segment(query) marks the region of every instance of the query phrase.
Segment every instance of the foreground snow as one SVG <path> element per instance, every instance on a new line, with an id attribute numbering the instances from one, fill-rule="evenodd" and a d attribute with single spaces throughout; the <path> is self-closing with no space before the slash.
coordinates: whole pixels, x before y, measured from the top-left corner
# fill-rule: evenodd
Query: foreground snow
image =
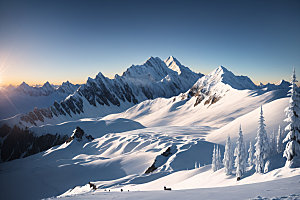
<path id="1" fill-rule="evenodd" d="M 91 192 L 86 194 L 73 196 L 69 197 L 62 197 L 59 199 L 115 199 L 124 200 L 141 199 L 145 200 L 158 199 L 170 200 L 183 199 L 195 200 L 202 199 L 220 199 L 224 200 L 245 199 L 249 199 L 253 198 L 257 199 L 277 197 L 278 200 L 281 196 L 283 200 L 286 196 L 290 196 L 290 199 L 299 199 L 300 189 L 300 185 L 299 181 L 300 175 L 292 177 L 269 181 L 253 184 L 240 185 L 236 186 L 194 189 L 183 190 L 163 191 L 126 191 L 122 192 L 118 191 L 105 192 L 101 191 Z"/>
<path id="2" fill-rule="evenodd" d="M 1 164 L 0 183 L 1 190 L 0 199 L 39 199 L 62 195 L 76 195 L 70 199 L 83 197 L 77 195 L 87 193 L 92 196 L 84 196 L 83 199 L 94 198 L 93 193 L 87 182 L 95 183 L 99 190 L 95 192 L 101 199 L 118 198 L 158 198 L 158 195 L 167 195 L 171 194 L 177 196 L 177 192 L 163 193 L 162 186 L 168 186 L 182 194 L 191 195 L 191 198 L 196 198 L 196 194 L 211 191 L 219 191 L 214 187 L 219 187 L 221 191 L 227 190 L 223 187 L 231 186 L 246 187 L 242 186 L 265 181 L 275 181 L 289 177 L 299 177 L 300 169 L 282 168 L 284 160 L 280 162 L 275 168 L 280 168 L 263 175 L 253 174 L 252 169 L 239 183 L 234 176 L 226 176 L 222 168 L 213 174 L 210 166 L 211 160 L 211 154 L 214 144 L 205 140 L 209 128 L 201 127 L 158 127 L 154 128 L 147 128 L 118 133 L 107 134 L 90 142 L 81 142 L 74 140 L 69 143 L 54 147 L 44 152 L 25 158 Z M 140 191 L 159 190 L 148 196 L 146 192 L 128 192 L 129 196 L 112 192 L 121 190 Z M 172 154 L 162 159 L 158 159 L 171 145 L 175 150 Z M 156 161 L 157 168 L 153 173 L 145 174 L 146 170 Z M 248 198 L 266 194 L 259 191 L 248 196 L 244 196 Z M 195 162 L 200 163 L 201 167 L 194 170 Z M 291 180 L 287 179 L 290 185 L 297 186 L 298 182 L 294 184 Z M 104 189 L 111 190 L 111 194 L 103 193 Z M 212 188 L 200 190 L 186 190 L 196 188 Z M 14 190 L 17 183 L 18 193 Z M 272 190 L 273 184 L 267 186 Z M 223 155 L 224 147 L 220 146 Z M 286 195 L 291 193 L 277 193 Z M 249 191 L 245 188 L 240 190 Z"/>

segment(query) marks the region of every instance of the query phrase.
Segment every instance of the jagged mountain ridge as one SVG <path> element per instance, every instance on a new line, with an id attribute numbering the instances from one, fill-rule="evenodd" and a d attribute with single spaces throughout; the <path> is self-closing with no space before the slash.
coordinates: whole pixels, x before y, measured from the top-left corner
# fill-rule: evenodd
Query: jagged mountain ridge
<path id="1" fill-rule="evenodd" d="M 0 120 L 10 118 L 21 113 L 26 113 L 32 111 L 36 107 L 38 108 L 51 106 L 55 100 L 60 101 L 64 99 L 69 95 L 74 93 L 78 89 L 80 85 L 74 85 L 68 81 L 61 84 L 63 85 L 54 85 L 47 82 L 42 85 L 30 86 L 24 82 L 18 86 L 14 86 L 10 85 L 5 87 L 0 87 Z"/>
<path id="2" fill-rule="evenodd" d="M 159 97 L 171 97 L 186 91 L 203 75 L 193 72 L 186 67 L 182 66 L 179 62 L 174 60 L 172 64 L 176 64 L 180 68 L 184 69 L 180 75 L 169 67 L 166 63 L 159 58 L 150 57 L 143 65 L 133 65 L 126 70 L 121 76 L 117 75 L 112 79 L 106 78 L 101 72 L 93 79 L 88 77 L 86 84 L 81 85 L 74 94 L 70 95 L 64 100 L 60 102 L 55 101 L 53 105 L 47 108 L 36 108 L 27 114 L 23 114 L 19 115 L 13 119 L 1 121 L 3 123 L 24 125 L 25 126 L 40 125 L 46 122 L 49 123 L 53 118 L 55 122 L 61 122 L 66 119 L 71 119 L 85 117 L 99 117 L 108 114 L 122 111 L 137 103 L 147 99 L 153 99 Z"/>
<path id="3" fill-rule="evenodd" d="M 16 93 L 23 94 L 31 96 L 48 96 L 54 93 L 63 94 L 71 94 L 75 92 L 80 86 L 80 84 L 73 84 L 68 81 L 64 82 L 60 85 L 55 85 L 51 84 L 47 81 L 41 86 L 31 86 L 29 85 L 25 82 L 21 83 L 20 85 L 16 87 L 12 86 L 4 87 L 4 90 L 6 90 L 10 93 Z"/>

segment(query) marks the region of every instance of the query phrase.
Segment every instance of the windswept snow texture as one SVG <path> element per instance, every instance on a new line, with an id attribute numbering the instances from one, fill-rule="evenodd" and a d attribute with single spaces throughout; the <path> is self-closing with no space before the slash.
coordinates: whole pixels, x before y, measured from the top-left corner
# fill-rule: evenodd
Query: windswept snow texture
<path id="1" fill-rule="evenodd" d="M 78 185 L 86 184 L 90 181 L 108 181 L 108 187 L 130 181 L 133 183 L 142 183 L 165 175 L 173 171 L 193 169 L 195 161 L 204 164 L 209 164 L 211 161 L 210 153 L 214 144 L 201 140 L 207 130 L 198 128 L 170 127 L 161 129 L 157 128 L 151 129 L 146 128 L 144 129 L 120 133 L 112 133 L 96 139 L 89 143 L 79 142 L 76 139 L 69 143 L 54 147 L 44 152 L 22 159 L 15 160 L 10 162 L 1 163 L 0 184 L 1 190 L 0 199 L 37 199 L 60 195 L 66 191 Z M 172 155 L 166 162 L 153 173 L 147 176 L 144 176 L 146 169 L 151 166 L 157 156 L 166 150 L 170 145 L 175 145 L 177 149 L 176 154 Z M 18 187 L 18 193 L 13 189 L 17 183 Z M 89 132 L 88 134 L 96 135 L 98 134 Z"/>
<path id="2" fill-rule="evenodd" d="M 5 88 L 0 88 L 0 120 L 7 118 L 12 117 L 20 113 L 24 113 L 28 112 L 32 110 L 36 107 L 44 107 L 52 105 L 54 101 L 60 101 L 64 99 L 69 95 L 75 92 L 79 87 L 79 85 L 74 85 L 68 81 L 59 86 L 54 86 L 47 82 L 41 87 L 34 87 L 30 86 L 24 82 L 17 87 L 10 86 Z"/>
<path id="3" fill-rule="evenodd" d="M 6 123 L 10 125 L 21 124 L 28 127 L 49 124 L 60 123 L 64 121 L 74 120 L 86 117 L 100 117 L 112 113 L 121 112 L 139 102 L 149 99 L 153 99 L 159 97 L 172 97 L 188 90 L 202 75 L 193 72 L 173 58 L 170 57 L 166 63 L 159 58 L 150 57 L 143 65 L 133 65 L 126 70 L 122 76 L 116 75 L 112 80 L 99 73 L 94 79 L 88 78 L 87 82 L 80 87 L 75 93 L 70 95 L 64 101 L 55 101 L 53 105 L 47 108 L 40 108 L 26 114 L 19 115 L 12 119 L 0 121 L 0 125 Z M 181 69 L 181 74 L 171 68 Z M 27 86 L 23 86 L 26 90 Z"/>

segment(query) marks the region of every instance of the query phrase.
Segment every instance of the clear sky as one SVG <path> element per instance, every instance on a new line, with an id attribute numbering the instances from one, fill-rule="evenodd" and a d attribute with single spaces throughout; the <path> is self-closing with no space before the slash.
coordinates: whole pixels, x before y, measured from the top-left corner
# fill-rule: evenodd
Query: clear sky
<path id="1" fill-rule="evenodd" d="M 51 0 L 45 1 L 17 0 L 0 0 L 0 80 L 2 85 L 13 84 L 19 84 L 24 81 L 30 84 L 39 84 L 47 81 L 58 84 L 66 80 L 76 83 L 84 83 L 89 76 L 94 77 L 99 71 L 112 78 L 115 73 L 121 74 L 127 67 L 133 64 L 142 64 L 149 56 L 157 56 L 165 60 L 170 54 L 196 72 L 208 73 L 221 64 L 235 73 L 249 76 L 254 82 L 276 82 L 283 78 L 289 80 L 293 65 L 296 69 L 300 80 L 300 1 L 284 0 L 253 0 L 249 1 L 243 0 L 230 1 L 220 0 L 195 1 L 183 0 L 140 0 L 136 1 L 128 0 L 96 0 Z"/>

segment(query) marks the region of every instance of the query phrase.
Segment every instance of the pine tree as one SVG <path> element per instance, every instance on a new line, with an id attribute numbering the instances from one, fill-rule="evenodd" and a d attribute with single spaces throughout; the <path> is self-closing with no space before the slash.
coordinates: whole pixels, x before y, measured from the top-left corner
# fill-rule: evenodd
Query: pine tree
<path id="1" fill-rule="evenodd" d="M 245 146 L 243 140 L 243 136 L 241 127 L 240 125 L 239 133 L 239 137 L 236 144 L 237 144 L 235 150 L 234 155 L 236 156 L 235 163 L 236 171 L 236 175 L 238 178 L 238 179 L 242 176 L 245 171 L 246 166 L 246 162 L 245 157 L 246 157 Z"/>
<path id="2" fill-rule="evenodd" d="M 251 166 L 254 164 L 254 149 L 251 141 L 250 141 L 248 153 L 249 157 L 248 155 L 248 165 Z"/>
<path id="3" fill-rule="evenodd" d="M 277 137 L 276 141 L 277 153 L 282 153 L 283 149 L 283 143 L 282 145 L 283 141 L 283 135 L 280 125 L 279 125 Z"/>
<path id="4" fill-rule="evenodd" d="M 220 169 L 219 156 L 220 158 L 219 151 L 219 147 L 217 144 L 216 153 L 216 170 L 219 170 Z"/>
<path id="5" fill-rule="evenodd" d="M 294 68 L 292 77 L 291 88 L 289 92 L 290 93 L 290 97 L 289 106 L 285 109 L 287 118 L 284 120 L 289 123 L 288 124 L 285 129 L 286 132 L 287 130 L 287 134 L 283 142 L 287 142 L 284 152 L 283 156 L 287 158 L 286 165 L 286 166 L 293 167 L 299 167 L 300 165 L 300 118 L 299 120 L 300 114 L 300 99 L 299 94 L 297 90 L 295 69 Z"/>
<path id="6" fill-rule="evenodd" d="M 216 148 L 214 144 L 213 154 L 212 159 L 212 170 L 215 172 L 217 170 L 216 161 Z"/>
<path id="7" fill-rule="evenodd" d="M 218 152 L 218 170 L 222 168 L 222 164 L 221 155 L 221 151 L 219 147 Z"/>
<path id="8" fill-rule="evenodd" d="M 228 136 L 225 147 L 224 157 L 223 160 L 223 164 L 225 168 L 226 175 L 230 175 L 232 173 L 233 165 L 233 154 L 232 147 L 231 143 L 230 136 Z"/>
<path id="9" fill-rule="evenodd" d="M 270 153 L 273 154 L 276 152 L 276 140 L 275 131 L 273 128 L 273 131 L 270 136 L 270 141 L 269 139 L 270 143 Z"/>
<path id="10" fill-rule="evenodd" d="M 256 172 L 258 173 L 262 173 L 264 172 L 264 168 L 265 162 L 268 157 L 269 153 L 269 144 L 265 128 L 264 120 L 262 107 L 261 105 L 261 110 L 260 114 L 259 125 L 256 138 L 255 151 L 255 164 Z"/>

